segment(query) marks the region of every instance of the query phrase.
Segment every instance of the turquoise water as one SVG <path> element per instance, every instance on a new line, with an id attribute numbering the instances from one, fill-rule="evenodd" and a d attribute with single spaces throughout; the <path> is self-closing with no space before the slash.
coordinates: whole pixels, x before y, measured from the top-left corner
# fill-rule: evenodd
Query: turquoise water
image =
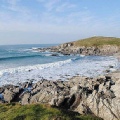
<path id="1" fill-rule="evenodd" d="M 56 44 L 49 44 L 41 45 L 43 44 L 39 44 L 37 45 L 8 45 L 0 46 L 0 70 L 6 69 L 8 68 L 12 68 L 21 66 L 25 66 L 38 64 L 42 64 L 54 62 L 64 60 L 71 58 L 70 56 L 64 56 L 54 57 L 50 55 L 53 53 L 46 52 L 42 53 L 33 51 L 32 48 L 40 48 L 53 46 Z"/>

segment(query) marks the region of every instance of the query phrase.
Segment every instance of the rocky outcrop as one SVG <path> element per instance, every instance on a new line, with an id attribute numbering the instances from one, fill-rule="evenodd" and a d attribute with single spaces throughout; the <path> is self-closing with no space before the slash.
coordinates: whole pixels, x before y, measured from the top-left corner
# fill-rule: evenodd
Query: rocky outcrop
<path id="1" fill-rule="evenodd" d="M 102 76 L 95 78 L 81 77 L 77 76 L 72 78 L 68 81 L 50 81 L 44 80 L 44 79 L 36 83 L 25 83 L 21 86 L 23 87 L 14 86 L 8 85 L 10 86 L 5 86 L 1 88 L 1 92 L 3 96 L 2 101 L 0 100 L 2 102 L 10 102 L 8 103 L 13 102 L 17 100 L 23 105 L 35 103 L 46 103 L 51 105 L 60 107 L 62 108 L 76 111 L 82 114 L 94 114 L 106 120 L 120 120 L 120 94 L 119 96 L 120 90 L 119 88 L 120 84 L 120 72 L 115 72 L 117 73 L 113 73 L 106 76 Z"/>
<path id="2" fill-rule="evenodd" d="M 91 55 L 113 55 L 119 52 L 120 52 L 120 48 L 118 46 L 104 45 L 105 46 L 98 47 L 94 46 L 90 47 L 80 46 L 82 47 L 75 47 L 75 46 L 67 48 L 70 53 L 75 54 Z M 66 52 L 66 49 L 65 50 Z"/>
<path id="3" fill-rule="evenodd" d="M 9 103 L 13 101 L 14 100 L 16 100 L 16 98 L 18 95 L 22 90 L 23 89 L 18 86 L 8 85 L 3 87 L 4 89 L 4 91 L 2 95 L 3 95 L 4 101 L 4 102 L 8 102 Z"/>
<path id="4" fill-rule="evenodd" d="M 120 53 L 120 47 L 119 47 L 115 45 L 111 45 L 95 46 L 88 47 L 84 46 L 81 46 L 77 47 L 79 46 L 74 46 L 74 44 L 72 43 L 67 43 L 57 46 L 49 48 L 38 48 L 37 51 L 43 52 L 47 51 L 60 53 L 64 55 L 76 54 L 89 55 L 112 55 Z M 57 54 L 53 54 L 53 56 L 59 55 Z"/>

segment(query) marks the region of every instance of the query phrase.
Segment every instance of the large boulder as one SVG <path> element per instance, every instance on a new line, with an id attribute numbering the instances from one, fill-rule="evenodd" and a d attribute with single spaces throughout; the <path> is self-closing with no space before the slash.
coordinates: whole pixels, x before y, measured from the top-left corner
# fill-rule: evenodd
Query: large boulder
<path id="1" fill-rule="evenodd" d="M 14 92 L 7 89 L 6 88 L 3 95 L 4 97 L 4 101 L 9 103 L 14 99 L 15 95 L 15 93 Z"/>
<path id="2" fill-rule="evenodd" d="M 30 92 L 26 91 L 26 92 L 22 94 L 21 100 L 21 104 L 24 105 L 29 104 L 30 96 Z"/>
<path id="3" fill-rule="evenodd" d="M 5 88 L 3 89 L 5 89 L 3 93 L 3 95 L 4 101 L 9 103 L 15 100 L 19 93 L 20 93 L 21 89 L 19 86 L 5 86 Z"/>

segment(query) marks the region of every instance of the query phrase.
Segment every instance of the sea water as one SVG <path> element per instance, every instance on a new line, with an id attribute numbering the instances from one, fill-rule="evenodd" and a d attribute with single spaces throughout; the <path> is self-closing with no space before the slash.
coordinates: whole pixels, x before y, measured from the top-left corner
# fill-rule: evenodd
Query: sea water
<path id="1" fill-rule="evenodd" d="M 43 52 L 39 52 L 35 50 L 35 48 L 39 48 L 55 46 L 56 45 L 43 45 L 40 44 L 36 45 L 6 45 L 0 46 L 0 86 L 7 84 L 16 84 L 24 82 L 33 80 L 33 82 L 36 82 L 42 79 L 53 80 L 67 80 L 72 77 L 78 75 L 82 76 L 95 77 L 97 76 L 105 73 L 105 71 L 109 69 L 109 65 L 114 67 L 110 70 L 114 70 L 117 69 L 118 65 L 118 60 L 115 58 L 111 56 L 112 57 L 102 56 L 91 56 L 75 55 L 65 56 L 59 53 L 58 52 L 59 56 L 52 56 L 53 53 L 48 51 Z"/>

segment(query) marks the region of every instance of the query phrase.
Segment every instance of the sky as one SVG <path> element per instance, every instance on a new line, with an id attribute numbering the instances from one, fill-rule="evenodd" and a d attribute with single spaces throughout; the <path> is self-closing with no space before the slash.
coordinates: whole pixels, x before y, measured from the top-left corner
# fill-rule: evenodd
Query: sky
<path id="1" fill-rule="evenodd" d="M 76 40 L 94 36 L 103 36 L 120 37 L 120 0 L 0 0 L 0 45 L 9 44 L 45 44 L 62 43 Z"/>

